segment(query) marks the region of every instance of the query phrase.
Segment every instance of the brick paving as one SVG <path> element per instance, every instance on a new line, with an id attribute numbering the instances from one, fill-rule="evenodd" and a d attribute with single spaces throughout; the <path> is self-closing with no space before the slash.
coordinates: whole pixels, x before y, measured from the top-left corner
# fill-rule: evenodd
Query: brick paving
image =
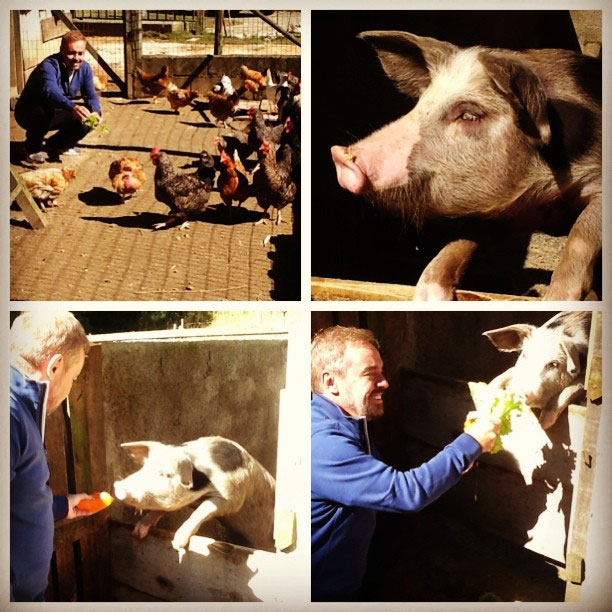
<path id="1" fill-rule="evenodd" d="M 194 161 L 202 148 L 215 153 L 214 141 L 219 129 L 206 119 L 212 117 L 187 106 L 176 116 L 164 98 L 153 104 L 148 100 L 127 100 L 116 97 L 103 97 L 103 120 L 111 131 L 107 134 L 91 133 L 79 144 L 82 154 L 77 157 L 64 157 L 62 164 L 77 169 L 77 176 L 59 198 L 59 206 L 45 212 L 49 224 L 42 230 L 32 230 L 17 207 L 12 205 L 10 215 L 10 298 L 17 300 L 299 300 L 299 233 L 292 205 L 284 208 L 282 225 L 254 225 L 262 214 L 254 198 L 249 198 L 239 210 L 226 211 L 216 189 L 212 192 L 208 209 L 184 231 L 174 227 L 166 230 L 152 231 L 153 224 L 165 219 L 168 208 L 154 197 L 153 167 L 148 154 L 155 145 L 168 153 L 177 170 Z M 111 187 L 108 171 L 111 161 L 125 155 L 138 157 L 144 163 L 147 180 L 144 188 L 123 204 Z M 24 134 L 11 116 L 11 162 L 20 165 L 17 154 Z M 242 110 L 233 123 L 238 127 L 247 125 L 246 114 Z M 269 246 L 263 246 L 263 239 L 272 234 Z M 42 167 L 58 167 L 57 163 L 46 163 Z M 243 110 L 250 103 L 242 101 Z"/>

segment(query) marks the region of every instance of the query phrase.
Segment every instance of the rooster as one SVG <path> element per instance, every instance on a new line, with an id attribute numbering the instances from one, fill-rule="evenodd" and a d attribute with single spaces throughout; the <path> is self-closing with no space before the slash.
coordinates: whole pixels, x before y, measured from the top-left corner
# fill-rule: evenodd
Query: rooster
<path id="1" fill-rule="evenodd" d="M 22 181 L 33 197 L 40 205 L 43 210 L 45 205 L 49 207 L 57 206 L 57 199 L 65 189 L 68 183 L 76 177 L 76 170 L 67 168 L 46 168 L 29 171 L 19 175 Z"/>
<path id="2" fill-rule="evenodd" d="M 234 150 L 233 159 L 222 146 L 220 139 L 216 140 L 220 153 L 221 170 L 217 182 L 217 186 L 221 198 L 225 205 L 231 209 L 234 200 L 238 201 L 238 208 L 250 195 L 250 187 L 247 176 L 247 172 L 239 158 L 237 151 Z"/>
<path id="3" fill-rule="evenodd" d="M 221 122 L 225 128 L 227 120 L 235 114 L 237 108 L 241 98 L 245 91 L 249 91 L 249 84 L 244 84 L 232 94 L 218 94 L 212 91 L 208 92 L 208 99 L 210 112 L 214 116 L 218 123 Z"/>
<path id="4" fill-rule="evenodd" d="M 270 145 L 268 141 L 264 140 L 259 151 L 259 168 L 255 173 L 253 179 L 253 190 L 259 206 L 267 212 L 269 206 L 278 210 L 275 224 L 281 224 L 281 209 L 294 201 L 297 193 L 297 187 L 291 176 L 292 170 L 292 152 L 291 147 L 285 144 L 279 149 L 280 156 L 276 154 L 277 148 Z M 265 223 L 265 219 L 263 218 L 257 223 Z"/>
<path id="5" fill-rule="evenodd" d="M 168 91 L 167 96 L 170 105 L 176 114 L 180 114 L 179 108 L 190 105 L 191 101 L 199 96 L 199 92 L 196 90 L 177 89 Z"/>
<path id="6" fill-rule="evenodd" d="M 137 67 L 134 69 L 141 86 L 142 92 L 153 97 L 153 103 L 157 103 L 157 97 L 162 96 L 166 96 L 168 92 L 178 89 L 171 80 L 168 74 L 169 70 L 167 65 L 164 65 L 158 74 L 153 74 L 147 73 Z"/>
<path id="7" fill-rule="evenodd" d="M 181 229 L 189 227 L 187 219 L 206 209 L 213 186 L 215 173 L 214 161 L 211 155 L 205 151 L 201 152 L 198 168 L 195 172 L 184 174 L 177 173 L 167 155 L 155 147 L 150 154 L 152 162 L 155 166 L 155 198 L 170 207 L 170 213 L 166 221 L 154 225 L 155 230 L 166 227 L 182 220 Z"/>
<path id="8" fill-rule="evenodd" d="M 125 157 L 112 162 L 109 169 L 109 177 L 113 187 L 121 197 L 123 202 L 142 187 L 146 180 L 143 165 L 138 159 Z"/>

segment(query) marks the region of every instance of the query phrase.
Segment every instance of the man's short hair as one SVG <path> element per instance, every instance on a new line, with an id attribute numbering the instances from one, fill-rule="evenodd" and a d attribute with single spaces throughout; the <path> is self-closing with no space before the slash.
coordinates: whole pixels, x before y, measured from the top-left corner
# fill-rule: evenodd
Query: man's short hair
<path id="1" fill-rule="evenodd" d="M 71 30 L 64 34 L 61 39 L 61 43 L 60 47 L 61 49 L 66 48 L 69 43 L 77 41 L 81 41 L 81 40 L 86 42 L 86 37 L 78 30 Z"/>
<path id="2" fill-rule="evenodd" d="M 54 354 L 61 353 L 69 364 L 81 347 L 86 353 L 90 344 L 81 324 L 72 313 L 64 311 L 44 311 L 30 311 L 21 313 L 13 322 L 10 332 L 10 350 L 11 354 L 22 359 L 36 369 Z"/>
<path id="3" fill-rule="evenodd" d="M 349 345 L 373 345 L 378 351 L 381 346 L 371 330 L 355 327 L 333 326 L 321 330 L 315 334 L 311 344 L 311 389 L 316 392 L 323 392 L 322 381 L 322 375 L 324 371 L 329 371 L 335 374 L 343 374 L 350 365 L 346 362 L 345 355 L 346 350 Z"/>

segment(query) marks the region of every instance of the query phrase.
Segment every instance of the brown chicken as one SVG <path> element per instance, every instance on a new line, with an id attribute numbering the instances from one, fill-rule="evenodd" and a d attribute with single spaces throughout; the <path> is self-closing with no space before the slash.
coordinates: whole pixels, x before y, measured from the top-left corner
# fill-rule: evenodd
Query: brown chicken
<path id="1" fill-rule="evenodd" d="M 179 108 L 190 105 L 191 101 L 199 96 L 199 92 L 196 90 L 192 90 L 178 89 L 168 91 L 167 96 L 170 105 L 176 114 L 180 114 Z"/>
<path id="2" fill-rule="evenodd" d="M 266 87 L 269 83 L 269 78 L 261 73 L 255 70 L 250 69 L 245 65 L 240 66 L 240 75 L 243 81 L 250 81 L 256 83 L 258 88 L 253 91 L 257 91 L 259 87 Z"/>
<path id="3" fill-rule="evenodd" d="M 137 159 L 124 157 L 111 163 L 109 170 L 109 177 L 113 187 L 121 197 L 123 202 L 142 187 L 146 180 L 143 164 Z"/>
<path id="4" fill-rule="evenodd" d="M 40 205 L 43 210 L 46 204 L 47 207 L 57 206 L 57 199 L 65 189 L 69 182 L 76 177 L 76 170 L 67 168 L 46 168 L 29 171 L 20 175 L 21 179 L 33 197 Z"/>
<path id="5" fill-rule="evenodd" d="M 231 209 L 233 201 L 238 201 L 238 208 L 250 195 L 250 187 L 247 176 L 247 173 L 236 151 L 234 151 L 234 160 L 227 152 L 218 141 L 217 143 L 220 153 L 221 170 L 217 182 L 217 186 L 221 198 L 225 205 Z"/>
<path id="6" fill-rule="evenodd" d="M 137 67 L 134 69 L 141 86 L 142 91 L 145 95 L 149 95 L 153 97 L 153 103 L 157 103 L 157 97 L 162 96 L 166 96 L 168 92 L 178 89 L 169 76 L 169 70 L 167 65 L 164 65 L 158 74 L 153 74 L 147 73 Z"/>
<path id="7" fill-rule="evenodd" d="M 94 88 L 98 91 L 102 91 L 106 90 L 108 83 L 108 74 L 101 74 L 99 75 L 94 75 L 93 80 Z"/>
<path id="8" fill-rule="evenodd" d="M 241 98 L 245 91 L 249 91 L 249 84 L 244 84 L 231 95 L 223 94 L 218 94 L 212 91 L 208 93 L 209 110 L 219 124 L 220 121 L 225 128 L 227 120 L 235 114 L 237 108 Z"/>

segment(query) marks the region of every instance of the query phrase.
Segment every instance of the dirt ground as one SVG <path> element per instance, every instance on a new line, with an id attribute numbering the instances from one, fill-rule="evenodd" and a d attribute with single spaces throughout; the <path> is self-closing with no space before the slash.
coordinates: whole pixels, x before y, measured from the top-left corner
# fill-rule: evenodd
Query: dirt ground
<path id="1" fill-rule="evenodd" d="M 249 198 L 239 210 L 226 210 L 216 190 L 212 192 L 209 207 L 188 229 L 153 230 L 153 225 L 165 219 L 168 208 L 154 197 L 153 166 L 149 158 L 151 147 L 158 147 L 167 152 L 178 170 L 194 161 L 202 148 L 215 153 L 214 139 L 219 131 L 209 114 L 187 107 L 176 116 L 164 98 L 153 104 L 148 100 L 129 100 L 106 96 L 103 100 L 103 120 L 111 131 L 107 134 L 91 133 L 80 143 L 81 156 L 63 158 L 62 165 L 76 169 L 77 175 L 59 199 L 59 206 L 46 212 L 47 226 L 41 230 L 32 230 L 15 204 L 10 209 L 10 298 L 15 300 L 246 300 L 299 299 L 299 240 L 293 234 L 293 205 L 284 208 L 281 225 L 254 225 L 263 215 L 254 198 Z M 125 155 L 135 156 L 143 162 L 148 177 L 144 188 L 123 204 L 107 177 L 111 161 Z M 11 161 L 20 173 L 28 167 L 18 160 L 23 134 L 11 115 Z M 242 109 L 233 124 L 244 127 L 248 119 Z M 273 236 L 268 246 L 262 244 L 267 235 Z M 57 163 L 45 163 L 42 167 L 58 167 Z M 241 101 L 243 108 L 250 103 Z"/>

